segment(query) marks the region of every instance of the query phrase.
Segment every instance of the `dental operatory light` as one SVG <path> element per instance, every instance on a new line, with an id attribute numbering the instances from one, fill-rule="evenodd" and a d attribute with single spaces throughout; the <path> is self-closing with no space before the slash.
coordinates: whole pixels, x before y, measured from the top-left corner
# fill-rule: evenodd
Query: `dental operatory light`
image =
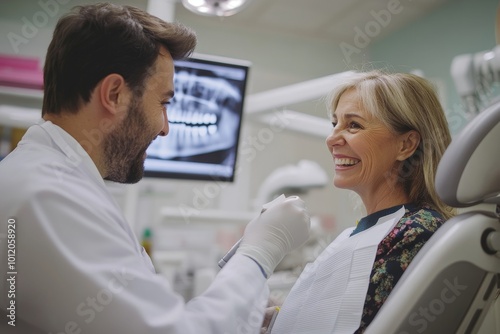
<path id="1" fill-rule="evenodd" d="M 209 16 L 215 16 L 224 17 L 233 15 L 242 10 L 251 0 L 181 0 L 184 7 L 193 12 L 200 15 Z"/>

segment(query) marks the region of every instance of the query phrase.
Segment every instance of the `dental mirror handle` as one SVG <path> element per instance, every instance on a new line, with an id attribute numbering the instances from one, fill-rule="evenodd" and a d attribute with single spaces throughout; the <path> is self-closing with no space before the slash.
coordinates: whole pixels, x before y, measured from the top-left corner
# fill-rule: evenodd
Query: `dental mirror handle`
<path id="1" fill-rule="evenodd" d="M 231 258 L 236 252 L 236 251 L 241 243 L 242 239 L 242 237 L 239 241 L 234 244 L 231 248 L 223 257 L 218 263 L 218 266 L 222 269 L 224 266 Z"/>

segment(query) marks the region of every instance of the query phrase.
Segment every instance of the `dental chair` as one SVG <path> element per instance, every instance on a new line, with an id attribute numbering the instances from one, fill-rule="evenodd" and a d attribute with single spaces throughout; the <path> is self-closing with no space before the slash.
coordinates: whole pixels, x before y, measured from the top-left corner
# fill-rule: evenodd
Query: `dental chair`
<path id="1" fill-rule="evenodd" d="M 365 334 L 382 334 L 439 333 L 447 334 L 464 333 L 482 333 L 489 334 L 500 333 L 500 223 L 500 100 L 480 113 L 452 140 L 439 165 L 436 177 L 436 190 L 444 202 L 453 207 L 460 208 L 469 208 L 443 224 L 424 246 L 411 263 L 366 331 Z M 489 326 L 486 330 L 483 323 L 487 317 Z"/>

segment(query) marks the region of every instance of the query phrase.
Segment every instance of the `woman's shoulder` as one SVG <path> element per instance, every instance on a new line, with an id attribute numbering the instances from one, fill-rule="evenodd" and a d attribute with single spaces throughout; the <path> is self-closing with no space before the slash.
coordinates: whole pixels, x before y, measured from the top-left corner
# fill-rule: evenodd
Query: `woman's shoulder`
<path id="1" fill-rule="evenodd" d="M 445 220 L 441 214 L 430 206 L 428 205 L 416 205 L 412 204 L 405 207 L 406 211 L 403 217 L 400 222 L 401 224 L 408 225 L 418 226 L 428 230 L 434 231 L 443 224 Z"/>

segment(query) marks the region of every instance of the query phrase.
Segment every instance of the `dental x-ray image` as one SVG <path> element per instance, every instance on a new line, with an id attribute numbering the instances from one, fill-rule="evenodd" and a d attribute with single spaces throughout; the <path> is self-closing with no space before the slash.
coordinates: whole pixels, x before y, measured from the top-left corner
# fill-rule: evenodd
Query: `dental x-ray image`
<path id="1" fill-rule="evenodd" d="M 210 56 L 195 55 L 189 59 L 175 62 L 175 72 L 174 79 L 175 95 L 168 107 L 167 112 L 169 123 L 169 134 L 165 137 L 157 137 L 147 150 L 147 158 L 145 162 L 145 176 L 199 180 L 234 181 L 235 168 L 242 117 L 244 99 L 250 63 L 239 60 Z"/>

